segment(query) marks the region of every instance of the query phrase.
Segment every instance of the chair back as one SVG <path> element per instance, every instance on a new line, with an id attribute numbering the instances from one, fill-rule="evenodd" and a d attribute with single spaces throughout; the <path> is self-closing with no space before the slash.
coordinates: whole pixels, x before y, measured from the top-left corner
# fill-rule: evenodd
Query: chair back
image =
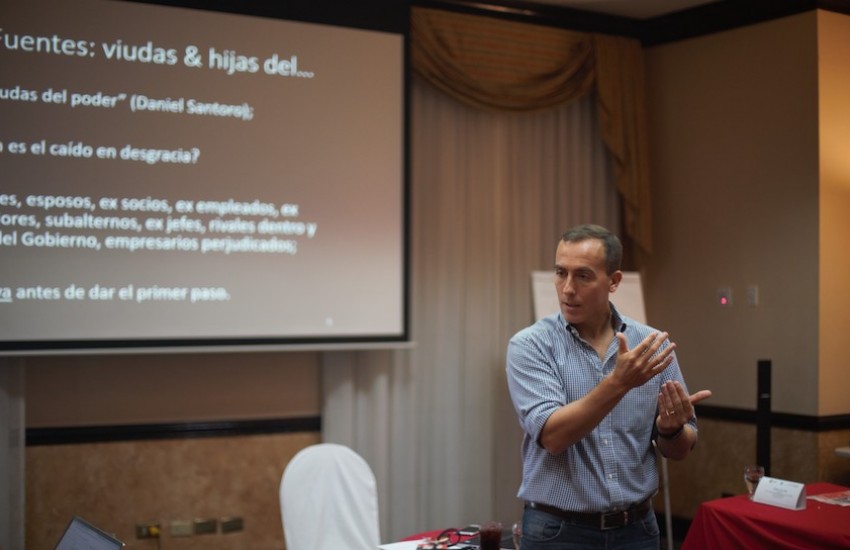
<path id="1" fill-rule="evenodd" d="M 377 488 L 374 474 L 366 461 L 349 447 L 331 443 L 320 443 L 301 450 L 294 456 L 285 469 L 280 484 L 280 502 L 284 536 L 288 550 L 375 550 L 380 542 Z"/>

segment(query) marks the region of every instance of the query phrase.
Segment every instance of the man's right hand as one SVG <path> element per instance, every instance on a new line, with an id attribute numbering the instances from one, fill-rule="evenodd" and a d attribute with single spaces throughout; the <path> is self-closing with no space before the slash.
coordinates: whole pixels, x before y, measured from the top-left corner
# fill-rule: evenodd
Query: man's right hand
<path id="1" fill-rule="evenodd" d="M 619 348 L 615 368 L 612 374 L 612 380 L 626 388 L 627 390 L 641 386 L 656 375 L 666 369 L 672 362 L 672 354 L 676 346 L 673 342 L 660 351 L 659 350 L 668 337 L 668 332 L 654 333 L 650 334 L 640 343 L 629 351 L 625 335 L 619 331 L 616 335 Z"/>

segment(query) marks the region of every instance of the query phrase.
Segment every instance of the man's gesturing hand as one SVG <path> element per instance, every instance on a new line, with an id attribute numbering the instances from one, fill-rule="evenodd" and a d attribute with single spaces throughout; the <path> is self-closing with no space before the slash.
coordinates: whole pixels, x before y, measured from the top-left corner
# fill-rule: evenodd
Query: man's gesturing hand
<path id="1" fill-rule="evenodd" d="M 659 414 L 656 419 L 656 425 L 659 433 L 664 434 L 675 433 L 694 416 L 694 404 L 712 396 L 711 390 L 701 390 L 689 396 L 678 381 L 667 381 L 662 386 L 658 396 L 658 408 Z"/>
<path id="2" fill-rule="evenodd" d="M 661 351 L 659 350 L 668 337 L 668 332 L 651 334 L 631 350 L 628 349 L 626 338 L 623 333 L 617 333 L 619 349 L 615 368 L 611 378 L 620 384 L 629 389 L 641 386 L 653 377 L 668 367 L 672 362 L 672 354 L 676 346 L 672 342 Z"/>

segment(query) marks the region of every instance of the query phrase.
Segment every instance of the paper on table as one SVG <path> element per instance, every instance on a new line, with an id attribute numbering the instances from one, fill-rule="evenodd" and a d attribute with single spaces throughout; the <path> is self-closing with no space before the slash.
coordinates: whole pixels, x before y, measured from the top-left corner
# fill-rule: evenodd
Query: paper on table
<path id="1" fill-rule="evenodd" d="M 828 493 L 824 493 L 807 497 L 811 500 L 842 506 L 850 506 L 850 490 Z"/>
<path id="2" fill-rule="evenodd" d="M 417 539 L 419 540 L 408 541 L 404 541 L 400 542 L 383 544 L 378 547 L 381 550 L 416 550 L 418 544 L 422 543 L 426 539 Z"/>
<path id="3" fill-rule="evenodd" d="M 383 550 L 416 550 L 418 545 L 426 541 L 426 539 L 420 539 L 416 540 L 383 544 L 378 546 L 378 549 Z M 457 545 L 449 546 L 448 550 L 457 549 L 466 549 L 471 547 L 465 543 L 460 543 Z"/>

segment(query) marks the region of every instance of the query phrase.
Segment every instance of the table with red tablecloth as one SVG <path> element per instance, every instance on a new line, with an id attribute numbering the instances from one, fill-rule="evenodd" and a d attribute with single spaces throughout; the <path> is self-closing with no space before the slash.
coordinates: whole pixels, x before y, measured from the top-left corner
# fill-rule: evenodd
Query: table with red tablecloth
<path id="1" fill-rule="evenodd" d="M 704 502 L 700 505 L 681 547 L 682 550 L 755 549 L 850 549 L 850 506 L 841 506 L 807 499 L 805 510 L 790 510 L 749 500 L 747 494 Z M 849 488 L 828 483 L 813 483 L 805 486 L 807 496 L 844 491 Z"/>

